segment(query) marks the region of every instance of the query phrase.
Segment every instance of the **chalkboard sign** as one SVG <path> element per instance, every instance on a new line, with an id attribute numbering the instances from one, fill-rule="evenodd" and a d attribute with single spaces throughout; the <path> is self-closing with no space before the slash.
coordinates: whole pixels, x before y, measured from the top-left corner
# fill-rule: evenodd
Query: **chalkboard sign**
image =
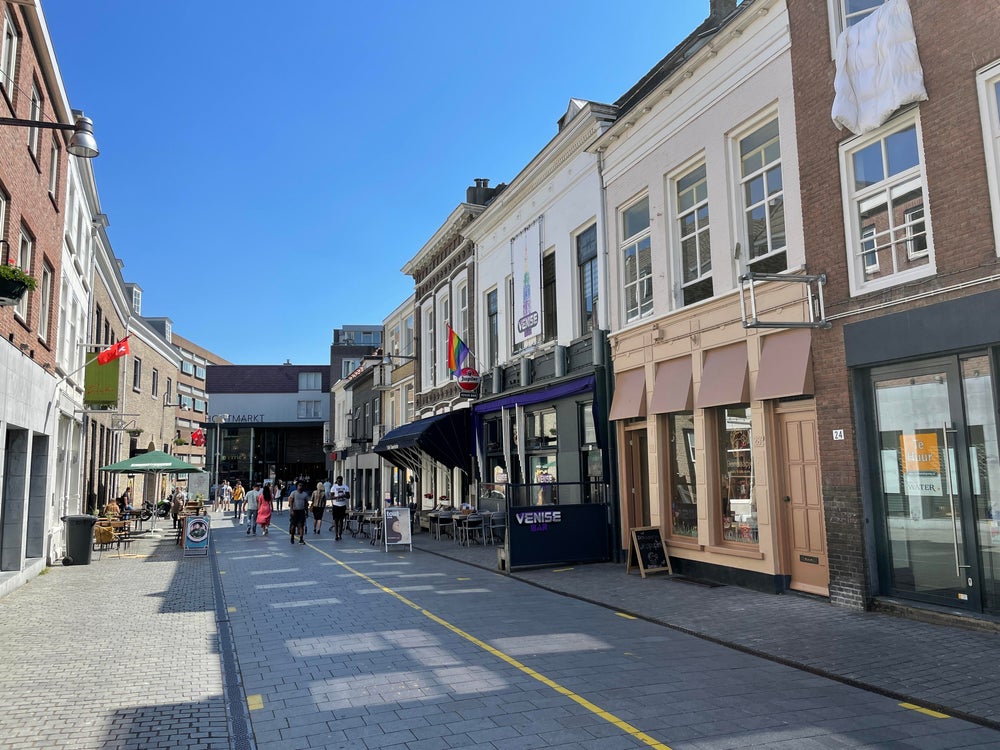
<path id="1" fill-rule="evenodd" d="M 653 526 L 649 527 L 637 527 L 632 529 L 628 556 L 627 573 L 631 573 L 634 560 L 643 578 L 649 573 L 666 571 L 672 575 L 672 569 L 662 536 L 659 527 Z"/>

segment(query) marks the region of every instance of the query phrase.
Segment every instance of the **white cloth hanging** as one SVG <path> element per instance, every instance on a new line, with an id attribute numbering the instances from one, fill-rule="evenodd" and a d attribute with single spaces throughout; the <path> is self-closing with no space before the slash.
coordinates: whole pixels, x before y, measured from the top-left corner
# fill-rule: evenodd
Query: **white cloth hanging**
<path id="1" fill-rule="evenodd" d="M 900 106 L 927 99 L 910 11 L 907 0 L 887 0 L 882 6 L 856 24 L 845 29 L 838 38 L 836 56 L 835 95 L 831 115 L 838 128 L 845 127 L 859 135 L 881 126 Z"/>

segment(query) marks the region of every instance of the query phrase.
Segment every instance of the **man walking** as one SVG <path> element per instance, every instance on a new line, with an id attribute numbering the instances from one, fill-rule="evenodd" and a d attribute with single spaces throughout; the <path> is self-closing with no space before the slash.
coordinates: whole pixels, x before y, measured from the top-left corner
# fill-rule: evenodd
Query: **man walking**
<path id="1" fill-rule="evenodd" d="M 246 533 L 256 535 L 257 519 L 257 513 L 259 504 L 258 500 L 261 489 L 261 484 L 259 481 L 254 483 L 252 491 L 248 492 L 245 499 L 246 507 L 246 516 L 247 528 Z"/>
<path id="2" fill-rule="evenodd" d="M 331 530 L 335 532 L 335 540 L 341 540 L 343 532 L 345 519 L 347 511 L 347 506 L 350 495 L 349 488 L 343 484 L 343 477 L 339 475 L 330 490 L 332 519 Z"/>
<path id="3" fill-rule="evenodd" d="M 245 491 L 240 480 L 236 479 L 232 494 L 234 509 L 234 517 L 237 523 L 240 521 L 245 497 Z"/>
<path id="4" fill-rule="evenodd" d="M 309 503 L 310 496 L 304 489 L 304 482 L 298 481 L 295 489 L 290 495 L 288 500 L 289 504 L 290 520 L 290 543 L 294 544 L 296 533 L 298 534 L 300 544 L 305 544 L 304 537 L 307 510 Z"/>

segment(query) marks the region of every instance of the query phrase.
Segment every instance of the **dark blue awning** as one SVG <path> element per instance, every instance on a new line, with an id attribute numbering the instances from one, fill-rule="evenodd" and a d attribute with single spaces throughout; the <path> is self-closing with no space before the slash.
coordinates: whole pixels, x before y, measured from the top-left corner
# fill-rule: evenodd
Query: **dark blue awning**
<path id="1" fill-rule="evenodd" d="M 380 455 L 401 468 L 420 471 L 421 453 L 449 468 L 458 468 L 468 473 L 471 461 L 471 447 L 472 443 L 468 409 L 458 410 L 421 419 L 396 428 L 386 433 L 373 450 Z"/>

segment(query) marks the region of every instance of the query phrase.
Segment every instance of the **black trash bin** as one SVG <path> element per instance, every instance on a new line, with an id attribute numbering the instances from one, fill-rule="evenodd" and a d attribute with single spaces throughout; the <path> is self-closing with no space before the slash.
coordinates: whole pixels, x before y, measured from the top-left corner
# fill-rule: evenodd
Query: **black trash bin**
<path id="1" fill-rule="evenodd" d="M 96 515 L 65 515 L 60 519 L 66 523 L 66 551 L 62 561 L 64 565 L 88 565 L 92 562 L 93 540 L 93 527 L 97 520 Z"/>

